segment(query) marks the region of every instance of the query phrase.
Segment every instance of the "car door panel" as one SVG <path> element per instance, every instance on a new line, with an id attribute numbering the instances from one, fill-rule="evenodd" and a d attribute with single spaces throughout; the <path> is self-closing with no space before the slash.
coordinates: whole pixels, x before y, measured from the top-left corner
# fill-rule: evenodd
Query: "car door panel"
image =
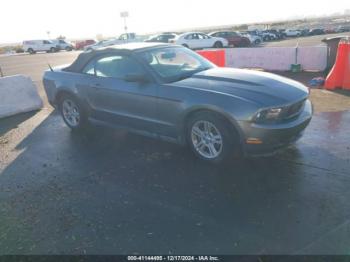
<path id="1" fill-rule="evenodd" d="M 156 87 L 154 84 L 144 84 L 133 82 L 127 82 L 121 79 L 96 77 L 96 82 L 91 85 L 88 92 L 89 103 L 92 107 L 94 111 L 92 116 L 98 119 L 109 122 L 111 121 L 115 124 L 142 130 L 154 131 L 155 120 L 156 98 L 155 99 Z"/>
<path id="2" fill-rule="evenodd" d="M 85 67 L 86 72 L 84 80 L 81 86 L 84 90 L 86 99 L 91 109 L 91 117 L 100 120 L 117 125 L 124 126 L 136 129 L 151 131 L 155 129 L 154 125 L 156 114 L 156 84 L 151 82 L 146 83 L 125 81 L 121 76 L 129 73 L 131 74 L 135 72 L 127 70 L 141 70 L 139 65 L 129 57 L 116 55 L 99 58 Z M 129 60 L 134 63 L 126 64 L 124 60 Z"/>

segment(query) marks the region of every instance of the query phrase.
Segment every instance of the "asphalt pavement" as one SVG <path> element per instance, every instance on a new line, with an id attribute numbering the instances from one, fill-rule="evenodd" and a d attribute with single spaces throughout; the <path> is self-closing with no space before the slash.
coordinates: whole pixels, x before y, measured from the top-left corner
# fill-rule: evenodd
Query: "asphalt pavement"
<path id="1" fill-rule="evenodd" d="M 0 254 L 334 254 L 348 254 L 350 243 L 350 141 L 348 136 L 350 128 L 350 111 L 345 111 L 316 114 L 301 140 L 295 145 L 285 151 L 270 157 L 235 160 L 228 164 L 219 166 L 208 165 L 194 158 L 188 149 L 171 144 L 115 130 L 96 127 L 83 134 L 72 133 L 65 125 L 58 113 L 48 106 L 42 110 L 0 120 Z M 53 65 L 72 62 L 78 52 L 63 52 L 55 54 L 26 55 L 0 58 L 0 64 L 6 74 L 22 73 L 31 76 L 39 86 L 42 96 L 41 77 L 48 61 Z"/>

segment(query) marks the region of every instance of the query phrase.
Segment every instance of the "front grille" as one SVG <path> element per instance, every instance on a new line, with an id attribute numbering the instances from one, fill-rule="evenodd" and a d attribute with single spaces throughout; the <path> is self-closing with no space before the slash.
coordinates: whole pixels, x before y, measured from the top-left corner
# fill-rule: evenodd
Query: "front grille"
<path id="1" fill-rule="evenodd" d="M 299 115 L 304 105 L 306 100 L 305 99 L 303 100 L 298 102 L 291 105 L 287 106 L 283 108 L 283 111 L 281 115 L 281 119 L 284 120 L 290 119 Z"/>

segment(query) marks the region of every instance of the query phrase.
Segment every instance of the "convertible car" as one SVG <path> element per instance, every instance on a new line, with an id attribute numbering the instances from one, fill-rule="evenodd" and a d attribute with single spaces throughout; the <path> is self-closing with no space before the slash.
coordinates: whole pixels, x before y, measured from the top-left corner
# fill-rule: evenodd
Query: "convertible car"
<path id="1" fill-rule="evenodd" d="M 73 130 L 84 130 L 87 124 L 100 124 L 123 128 L 141 134 L 189 146 L 197 157 L 210 162 L 218 163 L 235 155 L 254 155 L 269 154 L 297 140 L 312 118 L 312 106 L 308 98 L 309 92 L 305 86 L 295 81 L 269 73 L 229 68 L 219 68 L 201 56 L 185 47 L 166 44 L 144 43 L 130 43 L 82 53 L 70 66 L 51 69 L 45 72 L 43 81 L 49 102 L 59 110 L 66 124 Z"/>

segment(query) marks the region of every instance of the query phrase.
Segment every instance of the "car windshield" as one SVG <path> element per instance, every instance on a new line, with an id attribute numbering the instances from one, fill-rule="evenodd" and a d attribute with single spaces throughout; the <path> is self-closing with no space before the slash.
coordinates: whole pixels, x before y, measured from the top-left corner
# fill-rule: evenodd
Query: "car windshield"
<path id="1" fill-rule="evenodd" d="M 149 51 L 142 52 L 141 57 L 146 64 L 148 64 L 164 82 L 173 82 L 181 80 L 189 77 L 196 73 L 215 67 L 216 66 L 196 53 L 186 48 L 178 47 L 168 47 Z"/>

